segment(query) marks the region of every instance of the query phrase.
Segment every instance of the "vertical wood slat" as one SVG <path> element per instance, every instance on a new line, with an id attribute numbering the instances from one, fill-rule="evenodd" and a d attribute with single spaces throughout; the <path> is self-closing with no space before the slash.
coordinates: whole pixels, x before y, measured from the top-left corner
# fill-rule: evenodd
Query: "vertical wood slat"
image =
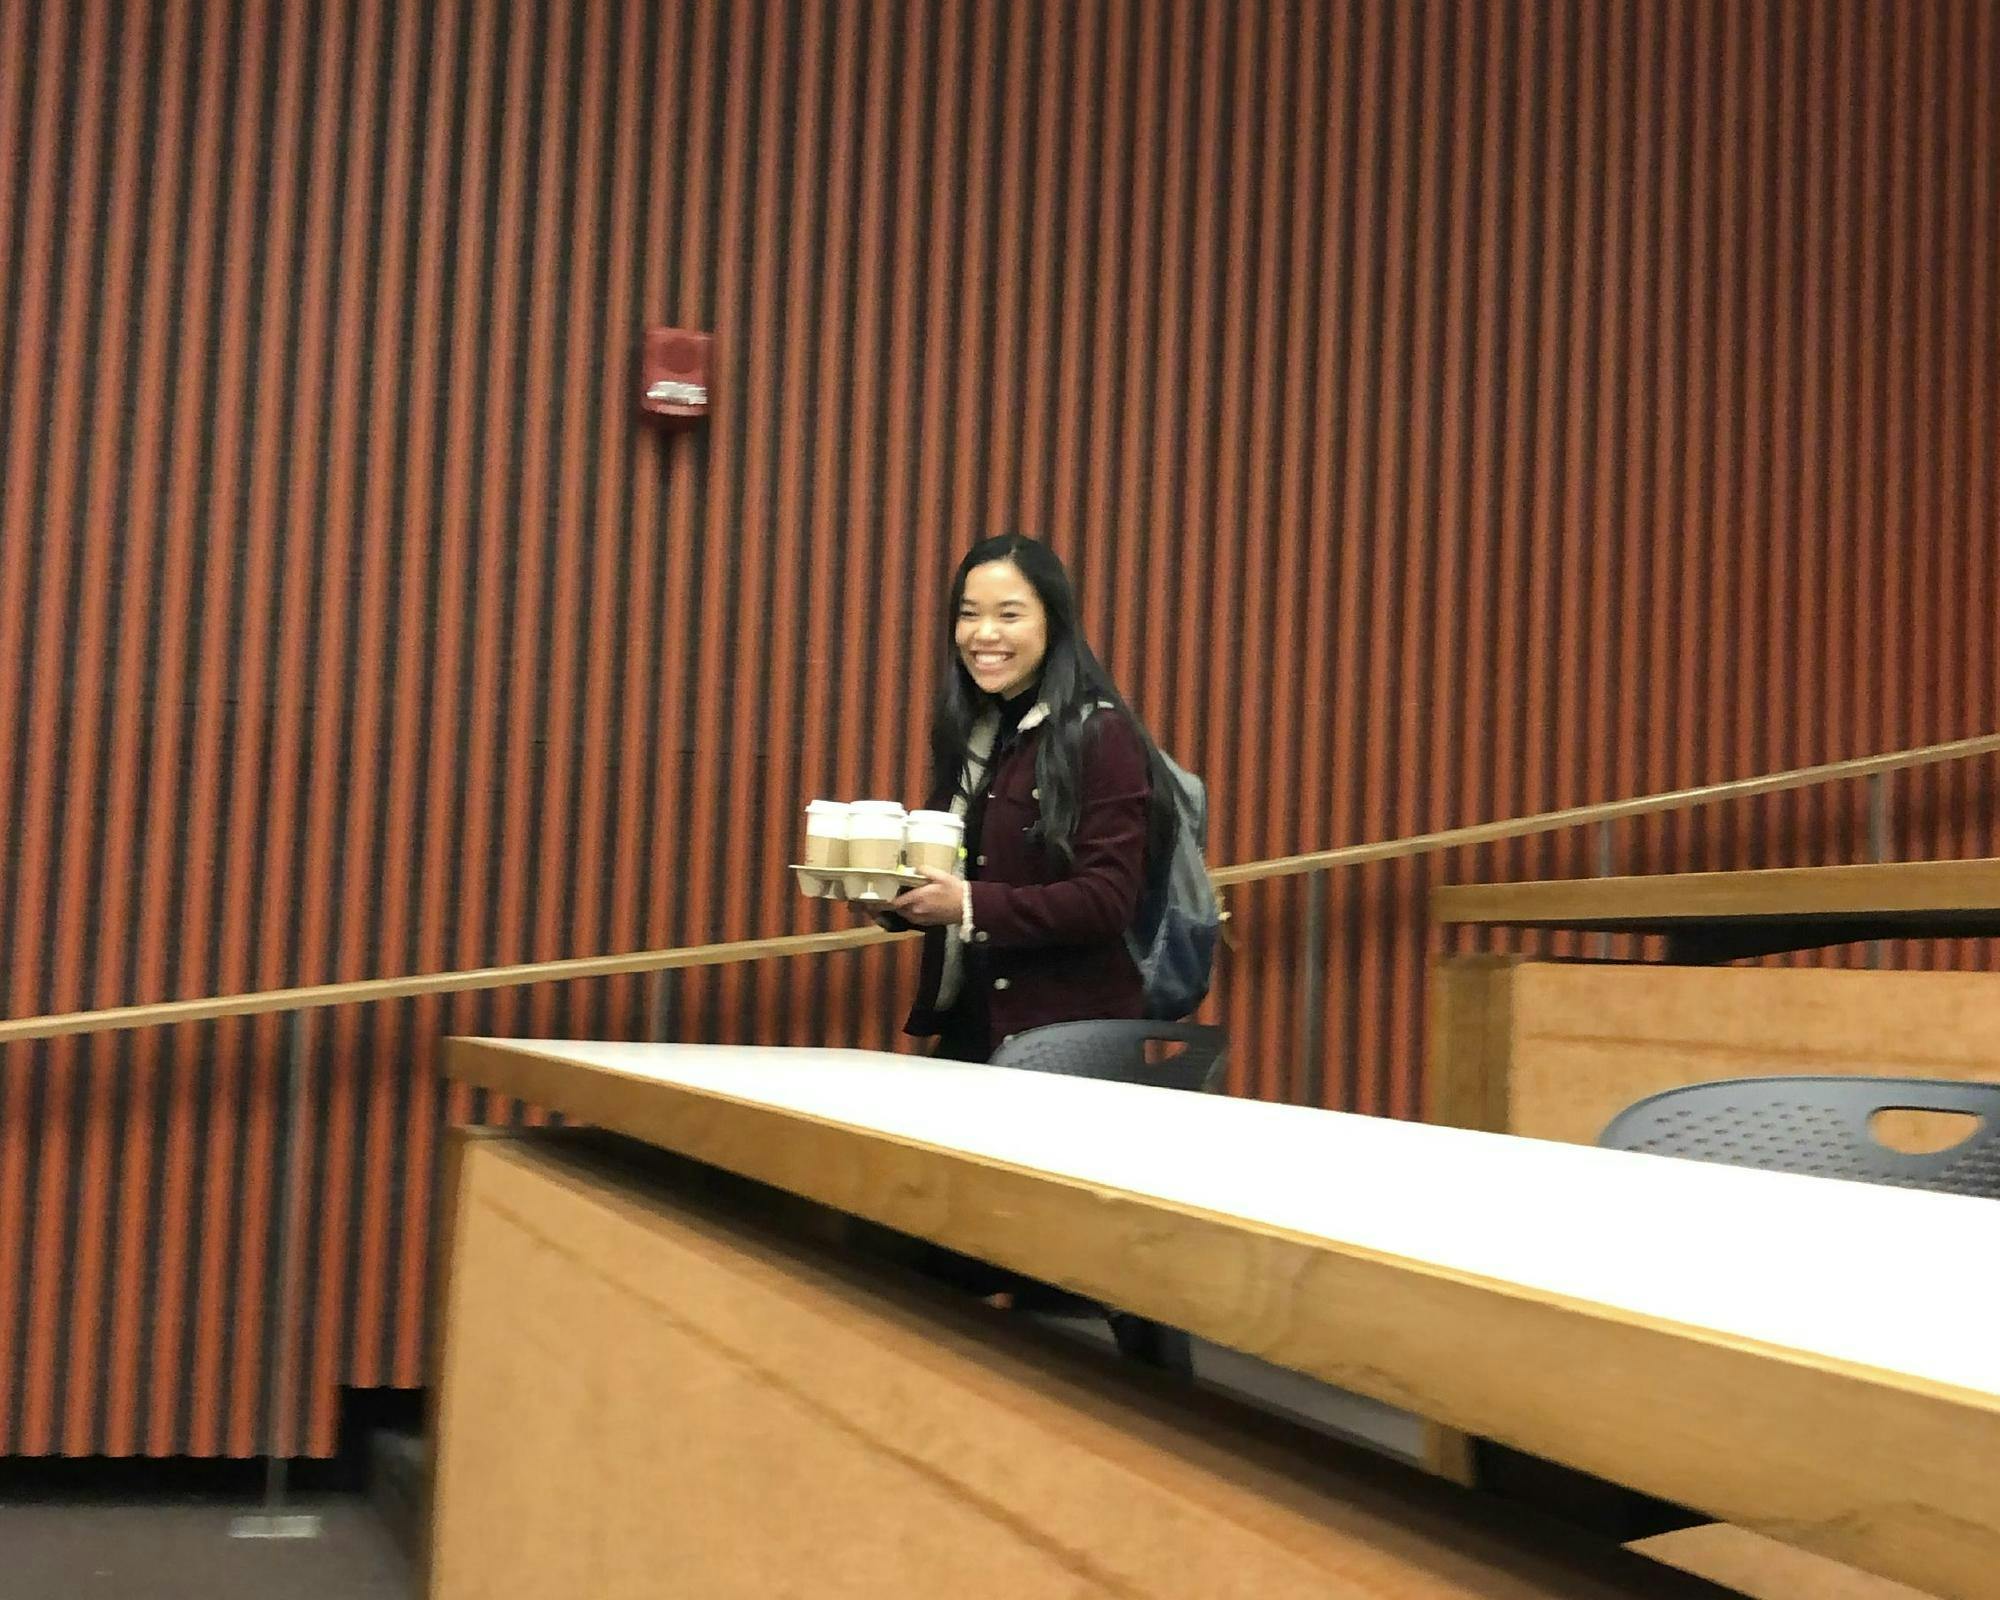
<path id="1" fill-rule="evenodd" d="M 1976 69 L 2000 37 L 1997 0 L 1661 8 L 1619 0 L 1171 0 L 924 0 L 803 8 L 762 0 L 330 3 L 101 0 L 0 13 L 0 946 L 12 1013 L 820 926 L 779 877 L 806 793 L 914 793 L 948 568 L 970 538 L 1006 525 L 1046 534 L 1075 565 L 1098 646 L 1167 745 L 1212 782 L 1216 858 L 1243 859 L 1982 731 L 1997 721 L 1993 417 L 2000 414 L 2000 90 Z M 0 1104 L 0 1453 L 245 1453 L 263 1448 L 264 1335 L 283 1175 L 274 1169 L 280 1028 L 234 1024 L 10 1052 Z M 332 1448 L 341 1385 L 419 1382 L 432 1135 L 441 1118 L 535 1116 L 435 1084 L 436 1041 L 447 1031 L 642 1032 L 644 986 L 615 982 L 415 1004 L 330 1019 L 308 1064 L 304 1348 L 278 1421 L 303 1452 Z M 1236 1035 L 1237 1090 L 1408 1114 L 1417 1099 L 1426 884 L 1444 875 L 1588 871 L 1588 840 L 1559 838 L 1334 881 L 1321 1071 L 1290 1060 L 1303 897 L 1288 885 L 1246 892 L 1213 1011 Z M 687 980 L 673 1010 L 679 1037 L 893 1042 L 912 967 L 903 951 Z M 1618 830 L 1620 864 L 1649 869 L 1855 858 L 1864 848 L 1861 796 L 1829 792 Z M 636 338 L 653 321 L 717 332 L 716 412 L 704 429 L 664 436 L 632 407 Z M 1930 770 L 1897 785 L 1897 855 L 2000 849 L 1992 772 Z M 1990 965 L 1991 947 L 1898 948 L 1898 959 Z"/>

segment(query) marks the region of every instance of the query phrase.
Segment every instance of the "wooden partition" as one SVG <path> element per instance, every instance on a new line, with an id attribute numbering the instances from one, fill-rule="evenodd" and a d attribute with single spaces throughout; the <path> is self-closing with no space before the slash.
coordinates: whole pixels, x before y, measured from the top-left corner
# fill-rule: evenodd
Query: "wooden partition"
<path id="1" fill-rule="evenodd" d="M 697 1595 L 706 1600 L 778 1596 L 1183 1597 L 1187 1600 L 1554 1600 L 1723 1600 L 1725 1590 L 1518 1517 L 1395 1463 L 1352 1452 L 1166 1384 L 1147 1383 L 1109 1359 L 1024 1335 L 1018 1323 L 958 1306 L 714 1208 L 686 1183 L 572 1134 L 467 1140 L 455 1155 L 430 1588 L 437 1600 Z"/>
<path id="2" fill-rule="evenodd" d="M 2000 1081 L 2000 974 L 1539 962 L 1483 955 L 1445 959 L 1434 968 L 1427 1120 L 1575 1143 L 1594 1143 L 1615 1114 L 1648 1094 L 1709 1079 L 1778 1074 L 1864 1074 Z"/>

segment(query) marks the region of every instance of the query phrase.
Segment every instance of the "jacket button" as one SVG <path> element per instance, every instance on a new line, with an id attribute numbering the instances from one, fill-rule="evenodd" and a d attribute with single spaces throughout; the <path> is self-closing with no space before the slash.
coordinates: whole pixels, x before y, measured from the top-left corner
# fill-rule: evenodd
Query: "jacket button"
<path id="1" fill-rule="evenodd" d="M 982 853 L 977 858 L 977 865 L 983 867 L 987 865 L 987 856 Z"/>
<path id="2" fill-rule="evenodd" d="M 989 941 L 989 933 L 983 930 L 979 930 L 974 933 L 974 942 L 985 943 Z"/>
<path id="3" fill-rule="evenodd" d="M 999 977 L 994 980 L 993 987 L 995 991 L 1004 991 L 1010 988 L 1010 980 L 1005 977 Z"/>
<path id="4" fill-rule="evenodd" d="M 1039 801 L 1040 795 L 1039 787 L 1031 789 L 1031 798 Z"/>

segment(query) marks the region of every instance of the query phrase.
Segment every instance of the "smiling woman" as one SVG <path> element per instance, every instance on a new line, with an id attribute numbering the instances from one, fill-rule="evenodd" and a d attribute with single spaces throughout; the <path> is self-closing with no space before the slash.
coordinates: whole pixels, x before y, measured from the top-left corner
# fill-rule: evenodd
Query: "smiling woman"
<path id="1" fill-rule="evenodd" d="M 947 613 L 951 628 L 931 734 L 931 807 L 959 813 L 967 825 L 960 873 L 928 872 L 929 881 L 893 902 L 892 916 L 927 931 L 920 991 L 906 1031 L 939 1037 L 938 1055 L 982 1061 L 1011 1033 L 1058 1022 L 1141 1016 L 1142 984 L 1123 937 L 1135 916 L 1147 862 L 1173 849 L 1176 814 L 1159 752 L 1080 634 L 1075 592 L 1057 556 L 1035 540 L 1007 534 L 975 545 L 956 569 Z"/>
<path id="2" fill-rule="evenodd" d="M 1003 701 L 1016 701 L 1039 675 L 1048 648 L 1047 608 L 1022 570 L 1010 560 L 990 560 L 968 571 L 956 613 L 954 640 L 962 663 L 980 690 Z"/>

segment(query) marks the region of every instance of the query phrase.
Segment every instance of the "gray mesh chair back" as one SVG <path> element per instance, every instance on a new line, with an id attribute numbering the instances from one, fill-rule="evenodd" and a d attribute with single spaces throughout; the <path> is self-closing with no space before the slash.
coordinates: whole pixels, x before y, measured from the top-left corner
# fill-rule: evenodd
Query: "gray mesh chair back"
<path id="1" fill-rule="evenodd" d="M 1777 1076 L 1711 1082 L 1665 1091 L 1637 1103 L 1615 1117 L 1598 1142 L 1602 1146 L 1746 1166 L 2000 1199 L 2000 1084 L 1875 1077 Z M 1924 1111 L 1969 1114 L 1980 1119 L 1970 1136 L 1946 1150 L 1921 1155 L 1890 1149 L 1873 1136 L 1872 1118 L 1882 1111 Z"/>
<path id="2" fill-rule="evenodd" d="M 991 1065 L 1047 1073 L 1202 1092 L 1219 1086 L 1225 1069 L 1226 1031 L 1218 1027 L 1181 1023 L 1118 1020 L 1063 1023 L 1026 1030 L 1007 1039 L 992 1058 Z M 1179 1049 L 1149 1061 L 1148 1045 L 1156 1041 L 1180 1045 Z"/>

